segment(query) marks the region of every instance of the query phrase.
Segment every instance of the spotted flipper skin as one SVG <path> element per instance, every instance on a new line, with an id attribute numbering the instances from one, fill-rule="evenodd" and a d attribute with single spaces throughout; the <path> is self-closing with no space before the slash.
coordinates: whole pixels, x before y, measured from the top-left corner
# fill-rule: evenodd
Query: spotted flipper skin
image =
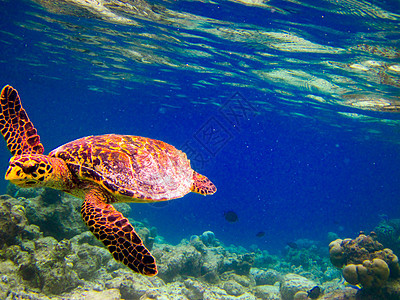
<path id="1" fill-rule="evenodd" d="M 44 151 L 44 147 L 40 142 L 40 138 L 21 103 L 18 93 L 13 87 L 6 85 L 3 89 L 0 95 L 0 103 L 1 107 L 0 116 L 0 124 L 1 132 L 7 142 L 7 146 L 13 156 L 24 154 L 42 154 Z"/>
<path id="2" fill-rule="evenodd" d="M 216 186 L 205 176 L 193 171 L 193 184 L 191 188 L 191 191 L 202 195 L 210 195 L 214 194 L 217 190 Z"/>
<path id="3" fill-rule="evenodd" d="M 85 200 L 81 208 L 81 214 L 84 221 L 87 225 L 92 233 L 105 245 L 116 260 L 121 262 L 127 266 L 135 272 L 149 276 L 153 276 L 157 274 L 157 269 L 154 257 L 151 254 L 145 247 L 142 241 L 136 233 L 133 227 L 125 217 L 110 204 L 105 203 L 105 199 L 103 193 L 96 190 L 92 190 L 86 195 Z"/>

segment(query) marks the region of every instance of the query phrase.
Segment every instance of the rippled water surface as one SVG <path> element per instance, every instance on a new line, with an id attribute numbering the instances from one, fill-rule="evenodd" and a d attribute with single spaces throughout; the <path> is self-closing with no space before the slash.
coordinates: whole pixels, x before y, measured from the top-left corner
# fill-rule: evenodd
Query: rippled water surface
<path id="1" fill-rule="evenodd" d="M 135 134 L 161 139 L 183 149 L 192 160 L 192 165 L 215 181 L 219 191 L 215 196 L 205 199 L 191 196 L 160 206 L 135 206 L 135 217 L 148 219 L 156 224 L 165 237 L 177 240 L 209 229 L 227 242 L 242 244 L 261 243 L 265 246 L 304 236 L 320 237 L 329 231 L 347 230 L 352 233 L 375 226 L 379 213 L 398 215 L 400 118 L 400 49 L 399 1 L 311 0 L 162 1 L 124 0 L 4 1 L 0 3 L 1 85 L 11 84 L 18 89 L 32 120 L 36 124 L 47 151 L 80 136 L 110 132 Z M 239 216 L 239 222 L 231 225 L 224 220 L 223 213 L 233 209 Z M 5 170 L 9 156 L 4 144 L 0 159 Z M 266 231 L 266 239 L 255 238 L 258 231 Z M 181 220 L 171 225 L 171 220 Z"/>

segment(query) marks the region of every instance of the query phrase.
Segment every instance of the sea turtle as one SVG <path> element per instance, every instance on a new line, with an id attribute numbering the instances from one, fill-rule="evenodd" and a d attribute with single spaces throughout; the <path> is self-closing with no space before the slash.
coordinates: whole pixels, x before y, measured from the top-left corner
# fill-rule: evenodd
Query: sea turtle
<path id="1" fill-rule="evenodd" d="M 37 132 L 22 106 L 18 92 L 12 87 L 8 85 L 3 88 L 0 97 L 0 130 L 6 140 L 8 148 L 13 156 L 10 160 L 5 179 L 21 187 L 48 187 L 60 190 L 84 199 L 81 209 L 82 218 L 92 232 L 108 249 L 115 259 L 121 262 L 134 271 L 146 275 L 153 276 L 157 274 L 155 259 L 145 247 L 133 227 L 125 217 L 111 205 L 116 202 L 145 202 L 164 201 L 181 197 L 190 192 L 208 195 L 216 192 L 216 187 L 208 178 L 192 170 L 185 153 L 166 143 L 158 140 L 137 136 L 111 134 L 84 137 L 68 143 L 44 155 L 44 149 Z"/>

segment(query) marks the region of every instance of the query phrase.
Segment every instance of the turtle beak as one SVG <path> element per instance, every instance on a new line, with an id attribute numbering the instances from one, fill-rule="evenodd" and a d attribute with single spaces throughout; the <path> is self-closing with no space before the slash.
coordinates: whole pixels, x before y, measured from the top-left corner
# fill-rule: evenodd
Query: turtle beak
<path id="1" fill-rule="evenodd" d="M 20 186 L 21 187 L 29 187 L 37 183 L 36 182 L 35 180 L 29 180 L 21 167 L 17 165 L 10 165 L 10 166 L 6 172 L 5 177 L 5 179 L 16 185 Z"/>
<path id="2" fill-rule="evenodd" d="M 21 180 L 21 178 L 18 174 L 22 173 L 21 172 L 21 168 L 20 168 L 16 166 L 10 166 L 6 172 L 5 177 L 5 179 L 11 182 L 16 184 L 17 182 Z"/>

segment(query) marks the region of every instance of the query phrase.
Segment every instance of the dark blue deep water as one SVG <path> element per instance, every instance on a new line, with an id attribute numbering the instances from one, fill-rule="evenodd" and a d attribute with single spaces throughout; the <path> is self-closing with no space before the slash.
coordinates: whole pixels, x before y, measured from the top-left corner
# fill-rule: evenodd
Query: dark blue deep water
<path id="1" fill-rule="evenodd" d="M 177 243 L 183 239 L 210 229 L 224 243 L 248 247 L 253 244 L 277 253 L 289 242 L 304 238 L 328 243 L 327 232 L 335 232 L 341 237 L 355 237 L 359 231 L 371 231 L 382 218 L 400 218 L 400 10 L 398 0 L 384 1 L 294 1 L 207 1 L 101 1 L 42 1 L 2 0 L 0 6 L 0 85 L 10 84 L 18 90 L 24 106 L 37 129 L 47 152 L 71 140 L 88 135 L 111 133 L 138 135 L 162 140 L 186 151 L 194 168 L 209 177 L 219 189 L 216 195 L 205 197 L 191 193 L 180 199 L 158 204 L 131 204 L 134 219 L 154 225 L 168 242 Z M 6 171 L 10 156 L 4 142 L 0 151 L 1 170 Z M 239 216 L 236 223 L 227 222 L 223 214 L 232 210 Z M 5 194 L 7 183 L 2 179 L 1 190 Z M 266 232 L 264 237 L 255 236 L 260 231 Z"/>

